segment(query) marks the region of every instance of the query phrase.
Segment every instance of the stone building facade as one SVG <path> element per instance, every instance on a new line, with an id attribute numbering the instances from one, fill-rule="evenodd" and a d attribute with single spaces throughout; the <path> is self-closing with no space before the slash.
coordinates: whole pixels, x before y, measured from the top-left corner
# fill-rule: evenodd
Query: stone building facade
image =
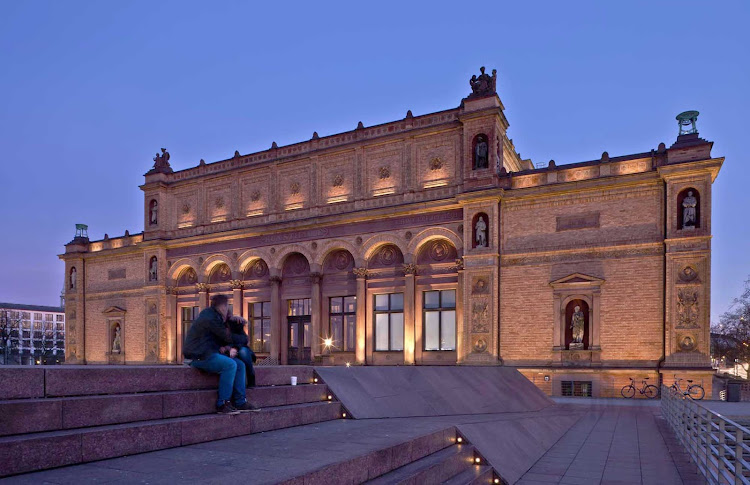
<path id="1" fill-rule="evenodd" d="M 144 184 L 144 232 L 96 241 L 80 236 L 65 246 L 67 321 L 66 361 L 78 363 L 180 363 L 184 333 L 195 315 L 218 292 L 229 296 L 235 313 L 248 317 L 251 341 L 263 363 L 317 363 L 363 365 L 513 365 L 549 394 L 618 395 L 630 377 L 671 383 L 673 376 L 702 379 L 710 393 L 709 323 L 710 283 L 711 188 L 724 159 L 711 157 L 711 144 L 683 124 L 675 144 L 633 154 L 558 166 L 537 168 L 518 154 L 507 134 L 508 123 L 492 77 L 483 71 L 471 80 L 472 93 L 456 108 L 392 122 L 325 137 L 314 134 L 310 140 L 224 160 L 173 172 L 166 149 L 156 156 Z"/>

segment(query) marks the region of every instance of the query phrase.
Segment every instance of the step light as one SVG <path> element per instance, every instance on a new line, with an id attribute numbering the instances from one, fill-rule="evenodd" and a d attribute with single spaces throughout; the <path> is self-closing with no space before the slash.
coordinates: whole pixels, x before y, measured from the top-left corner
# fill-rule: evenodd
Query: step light
<path id="1" fill-rule="evenodd" d="M 333 397 L 330 393 L 327 397 L 327 400 L 332 401 Z"/>
<path id="2" fill-rule="evenodd" d="M 500 483 L 500 479 L 496 477 L 493 479 L 493 483 L 495 484 L 499 484 Z"/>
<path id="3" fill-rule="evenodd" d="M 482 461 L 480 457 L 479 456 L 475 456 L 474 460 L 475 464 L 481 464 L 481 460 Z"/>
<path id="4" fill-rule="evenodd" d="M 460 436 L 459 435 L 456 439 L 456 442 L 460 444 L 461 443 L 463 442 L 463 438 Z"/>
<path id="5" fill-rule="evenodd" d="M 318 383 L 318 378 L 316 377 L 314 377 L 313 381 L 314 383 Z"/>

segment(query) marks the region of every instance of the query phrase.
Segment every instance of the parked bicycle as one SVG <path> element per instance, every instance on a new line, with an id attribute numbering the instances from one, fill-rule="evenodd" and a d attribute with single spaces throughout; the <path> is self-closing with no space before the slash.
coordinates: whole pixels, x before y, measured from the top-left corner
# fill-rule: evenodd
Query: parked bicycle
<path id="1" fill-rule="evenodd" d="M 633 378 L 630 378 L 630 384 L 622 387 L 621 393 L 624 398 L 634 398 L 636 391 L 650 399 L 656 398 L 659 394 L 659 390 L 655 385 L 647 384 L 648 376 L 642 382 L 642 386 L 640 389 L 636 388 Z"/>
<path id="2" fill-rule="evenodd" d="M 703 399 L 705 395 L 705 391 L 702 385 L 702 380 L 700 384 L 693 384 L 694 381 L 689 379 L 685 381 L 689 384 L 686 389 L 682 389 L 680 382 L 684 379 L 679 378 L 679 380 L 675 374 L 674 376 L 675 381 L 670 388 L 683 395 L 695 400 L 699 400 Z"/>

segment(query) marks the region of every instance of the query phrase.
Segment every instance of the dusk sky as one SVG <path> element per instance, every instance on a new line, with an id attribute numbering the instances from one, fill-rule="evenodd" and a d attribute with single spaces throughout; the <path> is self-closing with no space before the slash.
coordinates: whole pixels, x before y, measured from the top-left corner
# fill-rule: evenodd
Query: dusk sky
<path id="1" fill-rule="evenodd" d="M 367 126 L 403 118 L 408 108 L 417 115 L 456 107 L 470 91 L 468 80 L 483 65 L 498 71 L 498 91 L 510 124 L 509 133 L 522 157 L 544 165 L 553 158 L 558 165 L 600 158 L 605 149 L 612 156 L 643 152 L 675 141 L 678 129 L 675 115 L 690 108 L 700 111 L 698 126 L 701 137 L 714 142 L 713 155 L 727 158 L 713 189 L 712 322 L 726 310 L 750 274 L 750 162 L 742 146 L 748 138 L 750 102 L 750 1 L 608 2 L 364 2 L 265 2 L 275 7 L 259 7 L 249 2 L 135 1 L 0 1 L 0 201 L 3 229 L 0 241 L 0 301 L 56 305 L 63 283 L 63 264 L 57 257 L 74 235 L 74 223 L 87 223 L 92 240 L 143 230 L 143 177 L 160 147 L 168 148 L 175 171 L 231 157 L 236 150 L 244 154 L 309 139 L 315 130 L 322 136 L 354 129 L 360 120 Z"/>

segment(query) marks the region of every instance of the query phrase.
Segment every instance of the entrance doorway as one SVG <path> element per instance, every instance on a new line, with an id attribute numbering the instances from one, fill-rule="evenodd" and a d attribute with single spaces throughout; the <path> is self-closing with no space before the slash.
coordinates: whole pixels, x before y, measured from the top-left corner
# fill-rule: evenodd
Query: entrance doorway
<path id="1" fill-rule="evenodd" d="M 311 364 L 311 300 L 309 299 L 302 299 L 288 300 L 288 315 L 287 319 L 288 325 L 288 364 L 292 365 L 307 364 Z"/>

